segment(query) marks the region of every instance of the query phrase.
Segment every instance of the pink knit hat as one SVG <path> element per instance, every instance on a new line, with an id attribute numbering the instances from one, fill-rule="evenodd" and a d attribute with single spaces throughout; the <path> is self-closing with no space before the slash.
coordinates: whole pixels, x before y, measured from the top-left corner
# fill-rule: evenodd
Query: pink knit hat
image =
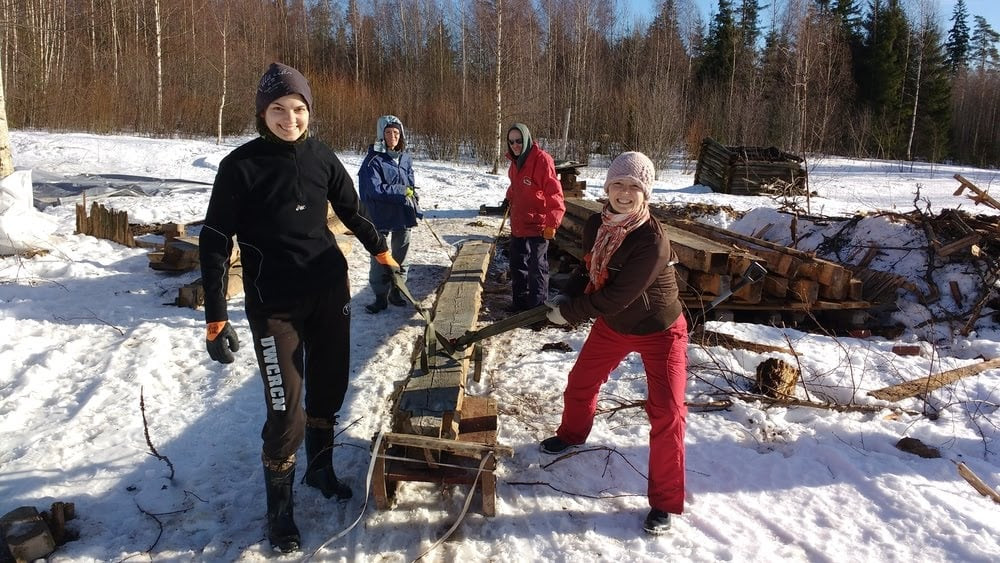
<path id="1" fill-rule="evenodd" d="M 634 179 L 642 188 L 648 202 L 651 195 L 653 183 L 655 179 L 655 167 L 652 161 L 644 154 L 632 151 L 623 153 L 614 159 L 608 170 L 604 186 L 606 193 L 610 184 L 617 180 Z"/>

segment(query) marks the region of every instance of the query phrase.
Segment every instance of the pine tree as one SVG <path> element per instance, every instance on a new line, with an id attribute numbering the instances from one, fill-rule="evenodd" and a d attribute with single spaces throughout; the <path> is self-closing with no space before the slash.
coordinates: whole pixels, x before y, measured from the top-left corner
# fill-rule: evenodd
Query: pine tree
<path id="1" fill-rule="evenodd" d="M 755 51 L 756 46 L 760 33 L 758 20 L 760 8 L 758 0 L 742 0 L 740 13 L 739 28 L 741 42 L 745 53 L 751 53 Z"/>
<path id="2" fill-rule="evenodd" d="M 862 20 L 861 9 L 856 0 L 837 0 L 836 5 L 833 9 L 833 13 L 837 16 L 848 40 L 852 45 L 856 44 L 860 45 L 862 36 Z"/>
<path id="3" fill-rule="evenodd" d="M 968 23 L 968 13 L 964 0 L 958 0 L 956 4 L 950 21 L 954 22 L 952 27 L 948 34 L 948 41 L 945 46 L 948 64 L 953 75 L 967 67 L 968 63 L 970 44 L 970 39 Z"/>
<path id="4" fill-rule="evenodd" d="M 875 118 L 872 131 L 875 151 L 884 156 L 893 156 L 904 148 L 903 121 L 904 113 L 903 90 L 908 49 L 907 45 L 909 30 L 904 14 L 898 0 L 872 0 L 870 13 L 864 23 L 865 34 L 860 63 L 861 73 L 857 76 L 860 100 L 872 113 Z"/>
<path id="5" fill-rule="evenodd" d="M 984 17 L 978 15 L 974 17 L 975 25 L 971 40 L 971 58 L 976 64 L 977 69 L 981 72 L 997 69 L 1000 64 L 1000 55 L 996 43 L 1000 41 L 1000 34 L 991 27 Z"/>
<path id="6" fill-rule="evenodd" d="M 699 66 L 698 76 L 702 81 L 707 82 L 726 80 L 730 77 L 734 66 L 734 54 L 736 50 L 737 38 L 736 26 L 733 6 L 730 0 L 718 0 L 718 11 L 710 23 L 709 28 L 702 47 L 703 51 Z"/>

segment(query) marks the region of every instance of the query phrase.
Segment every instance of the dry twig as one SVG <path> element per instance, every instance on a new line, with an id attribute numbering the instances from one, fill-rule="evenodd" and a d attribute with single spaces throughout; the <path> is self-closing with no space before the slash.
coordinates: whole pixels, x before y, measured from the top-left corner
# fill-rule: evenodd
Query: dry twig
<path id="1" fill-rule="evenodd" d="M 151 453 L 157 458 L 163 461 L 168 465 L 170 472 L 168 479 L 172 481 L 174 474 L 174 468 L 171 462 L 167 457 L 160 454 L 153 445 L 150 438 L 144 403 L 143 388 L 140 386 L 140 407 L 142 416 L 145 439 Z"/>

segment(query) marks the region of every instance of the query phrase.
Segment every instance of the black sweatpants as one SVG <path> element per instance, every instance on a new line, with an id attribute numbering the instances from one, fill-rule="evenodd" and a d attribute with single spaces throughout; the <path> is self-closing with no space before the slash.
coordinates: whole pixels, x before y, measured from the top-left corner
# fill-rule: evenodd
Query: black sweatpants
<path id="1" fill-rule="evenodd" d="M 510 276 L 512 286 L 513 308 L 525 310 L 539 306 L 547 300 L 548 293 L 549 266 L 547 257 L 549 241 L 540 236 L 536 237 L 511 237 L 509 242 Z"/>
<path id="2" fill-rule="evenodd" d="M 346 275 L 342 282 L 315 293 L 264 304 L 247 302 L 246 309 L 264 388 L 267 416 L 262 432 L 264 456 L 273 460 L 282 460 L 294 454 L 303 440 L 306 417 L 332 420 L 341 407 L 348 387 L 350 363 L 350 295 Z"/>

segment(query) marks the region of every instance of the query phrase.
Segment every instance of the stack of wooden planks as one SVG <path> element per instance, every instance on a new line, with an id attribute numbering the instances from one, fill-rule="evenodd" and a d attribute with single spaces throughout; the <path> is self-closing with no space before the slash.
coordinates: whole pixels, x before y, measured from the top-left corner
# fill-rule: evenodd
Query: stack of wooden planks
<path id="1" fill-rule="evenodd" d="M 729 290 L 731 284 L 735 284 L 752 261 L 760 262 L 769 271 L 762 281 L 742 287 L 718 308 L 769 311 L 862 310 L 870 308 L 871 304 L 864 300 L 862 281 L 844 266 L 818 258 L 812 254 L 720 228 L 688 220 L 665 217 L 654 209 L 653 213 L 660 221 L 670 239 L 677 261 L 676 270 L 683 300 L 689 308 L 698 309 Z M 571 199 L 566 201 L 567 211 L 555 240 L 560 249 L 582 260 L 581 238 L 584 224 L 590 216 L 601 211 L 603 205 L 595 201 Z"/>

